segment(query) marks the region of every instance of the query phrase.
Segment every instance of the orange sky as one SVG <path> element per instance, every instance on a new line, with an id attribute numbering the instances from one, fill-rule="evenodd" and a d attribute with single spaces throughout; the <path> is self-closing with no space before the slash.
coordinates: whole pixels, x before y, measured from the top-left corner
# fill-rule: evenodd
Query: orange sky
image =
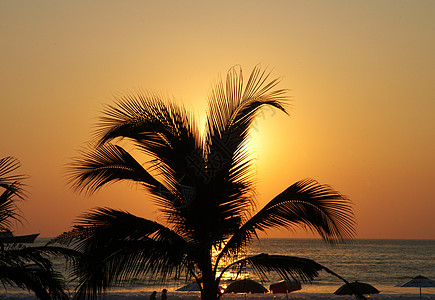
<path id="1" fill-rule="evenodd" d="M 103 105 L 111 102 L 114 93 L 141 88 L 167 93 L 202 115 L 212 81 L 235 65 L 240 64 L 247 75 L 258 62 L 272 70 L 273 76 L 283 76 L 281 87 L 290 89 L 293 107 L 290 117 L 268 110 L 257 120 L 253 144 L 258 163 L 259 207 L 298 179 L 310 177 L 331 185 L 353 200 L 360 238 L 435 238 L 435 187 L 434 183 L 435 151 L 435 1 L 288 1 L 91 1 L 0 1 L 0 46 L 1 156 L 16 156 L 22 163 L 21 171 L 29 176 L 29 199 L 19 206 L 28 222 L 15 228 L 18 233 L 40 232 L 42 236 L 54 236 L 69 229 L 75 218 L 92 207 L 105 206 L 125 209 L 145 217 L 160 220 L 155 206 L 150 205 L 143 192 L 126 185 L 112 186 L 89 198 L 72 192 L 64 181 L 64 168 L 89 139 Z M 300 232 L 272 232 L 271 237 L 301 237 L 312 236 Z"/>

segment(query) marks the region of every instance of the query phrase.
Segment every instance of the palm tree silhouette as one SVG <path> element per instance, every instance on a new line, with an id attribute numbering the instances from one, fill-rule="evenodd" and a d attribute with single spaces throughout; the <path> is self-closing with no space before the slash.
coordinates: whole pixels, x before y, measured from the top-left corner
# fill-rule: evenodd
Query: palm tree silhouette
<path id="1" fill-rule="evenodd" d="M 249 267 L 250 271 L 265 278 L 270 271 L 276 271 L 284 280 L 293 278 L 310 283 L 321 269 L 337 275 L 313 260 L 288 256 L 261 254 L 245 258 L 240 252 L 261 232 L 273 228 L 292 228 L 300 226 L 318 233 L 323 239 L 332 242 L 353 237 L 354 228 L 353 211 L 349 200 L 330 187 L 309 179 L 294 183 L 274 198 L 255 214 L 255 203 L 253 163 L 249 149 L 249 136 L 254 117 L 264 107 L 272 107 L 285 113 L 286 90 L 276 89 L 279 79 L 268 80 L 270 75 L 256 66 L 245 85 L 241 69 L 233 68 L 228 73 L 225 82 L 219 81 L 214 87 L 208 100 L 209 104 L 205 131 L 199 130 L 192 115 L 182 107 L 155 94 L 144 92 L 118 96 L 114 105 L 107 106 L 96 132 L 96 141 L 72 162 L 69 174 L 72 184 L 77 190 L 91 194 L 107 184 L 122 181 L 131 181 L 143 186 L 148 192 L 144 197 L 159 206 L 165 224 L 135 216 L 124 211 L 107 208 L 97 208 L 82 216 L 75 227 L 57 238 L 57 242 L 70 243 L 83 254 L 74 266 L 73 275 L 78 281 L 76 297 L 94 298 L 115 284 L 130 282 L 134 278 L 160 278 L 163 282 L 170 277 L 193 278 L 200 286 L 202 300 L 216 300 L 219 296 L 218 286 L 224 272 Z M 121 140 L 132 144 L 136 152 L 128 151 L 119 145 Z M 140 163 L 134 156 L 147 159 L 146 164 Z"/>
<path id="2" fill-rule="evenodd" d="M 64 286 L 63 278 L 59 272 L 53 270 L 52 264 L 47 254 L 43 247 L 27 247 L 21 244 L 13 243 L 4 243 L 0 240 L 0 283 L 4 288 L 11 287 L 16 287 L 32 291 L 40 299 L 68 299 L 68 297 L 64 292 L 65 284 Z M 26 176 L 13 174 L 20 166 L 19 161 L 13 157 L 5 157 L 0 159 L 0 188 L 2 192 L 0 195 L 0 231 L 8 231 L 14 220 L 19 222 L 21 218 L 16 205 L 17 201 L 24 199 L 25 195 L 22 182 Z"/>

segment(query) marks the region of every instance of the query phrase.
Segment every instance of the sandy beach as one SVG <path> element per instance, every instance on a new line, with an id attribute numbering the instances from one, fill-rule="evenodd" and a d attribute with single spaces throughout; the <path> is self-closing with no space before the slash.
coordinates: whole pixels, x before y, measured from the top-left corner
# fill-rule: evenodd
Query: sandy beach
<path id="1" fill-rule="evenodd" d="M 287 295 L 285 294 L 273 294 L 269 293 L 265 294 L 226 294 L 221 297 L 221 300 L 353 300 L 356 298 L 352 296 L 340 296 L 329 293 L 313 293 L 295 292 Z M 110 300 L 148 300 L 151 293 L 149 292 L 111 292 L 101 299 Z M 380 299 L 378 300 L 389 299 L 418 300 L 420 299 L 418 289 L 415 293 L 393 294 L 388 294 L 366 295 L 367 299 Z M 200 296 L 198 292 L 168 292 L 168 300 L 200 300 Z M 0 299 L 31 300 L 37 300 L 36 296 L 26 293 L 16 293 L 12 294 L 8 294 L 0 295 Z M 435 294 L 427 294 L 423 292 L 421 299 L 435 299 Z M 156 300 L 160 300 L 158 296 Z"/>
<path id="2" fill-rule="evenodd" d="M 336 295 L 329 293 L 315 293 L 295 292 L 287 295 L 285 294 L 272 294 L 268 293 L 266 294 L 226 294 L 221 297 L 222 300 L 243 300 L 247 299 L 252 300 L 289 300 L 293 299 L 320 300 L 330 300 L 334 299 L 339 300 L 356 299 L 352 296 L 342 296 Z M 419 295 L 417 290 L 415 294 L 386 294 L 370 295 L 366 295 L 367 299 L 396 299 L 419 300 Z M 184 295 L 181 293 L 173 292 L 175 293 L 169 294 L 169 300 L 200 300 L 199 295 Z M 424 294 L 421 299 L 435 299 L 435 295 Z M 115 299 L 126 299 L 121 297 L 119 298 L 112 298 Z"/>

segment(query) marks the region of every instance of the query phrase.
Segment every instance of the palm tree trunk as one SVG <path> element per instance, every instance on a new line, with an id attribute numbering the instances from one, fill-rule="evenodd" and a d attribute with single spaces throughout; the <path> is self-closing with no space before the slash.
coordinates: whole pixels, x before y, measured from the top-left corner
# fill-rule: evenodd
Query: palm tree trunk
<path id="1" fill-rule="evenodd" d="M 218 291 L 216 281 L 215 282 L 214 278 L 208 278 L 208 276 L 207 275 L 205 279 L 203 276 L 203 289 L 201 295 L 201 300 L 217 300 L 218 298 Z"/>
<path id="2" fill-rule="evenodd" d="M 201 269 L 202 277 L 202 281 L 201 300 L 218 300 L 218 285 L 216 281 L 215 274 L 213 271 L 210 253 L 205 254 L 201 257 L 203 258 L 199 266 L 200 271 Z"/>

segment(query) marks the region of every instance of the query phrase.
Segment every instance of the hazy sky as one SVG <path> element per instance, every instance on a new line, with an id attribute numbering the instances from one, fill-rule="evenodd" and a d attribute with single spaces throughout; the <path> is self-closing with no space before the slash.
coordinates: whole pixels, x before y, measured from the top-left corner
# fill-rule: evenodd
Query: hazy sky
<path id="1" fill-rule="evenodd" d="M 27 179 L 29 199 L 19 206 L 28 222 L 15 228 L 18 233 L 40 232 L 42 236 L 54 236 L 68 230 L 79 215 L 96 206 L 106 206 L 123 209 L 148 218 L 159 220 L 157 208 L 151 205 L 143 191 L 127 185 L 113 185 L 90 197 L 75 193 L 66 185 L 64 169 L 78 150 L 88 142 L 104 104 L 111 104 L 114 94 L 135 89 L 146 89 L 170 95 L 202 117 L 211 83 L 233 65 L 241 65 L 246 76 L 257 63 L 272 71 L 273 76 L 283 78 L 280 87 L 290 89 L 292 108 L 290 117 L 267 109 L 256 122 L 253 146 L 257 160 L 259 207 L 295 181 L 309 177 L 332 186 L 353 200 L 360 238 L 435 238 L 435 1 L 287 1 L 0 1 L 0 63 L 1 138 L 0 157 L 13 155 L 22 162 L 21 172 L 31 176 Z M 283 231 L 269 233 L 270 237 L 306 237 L 310 234 Z"/>

